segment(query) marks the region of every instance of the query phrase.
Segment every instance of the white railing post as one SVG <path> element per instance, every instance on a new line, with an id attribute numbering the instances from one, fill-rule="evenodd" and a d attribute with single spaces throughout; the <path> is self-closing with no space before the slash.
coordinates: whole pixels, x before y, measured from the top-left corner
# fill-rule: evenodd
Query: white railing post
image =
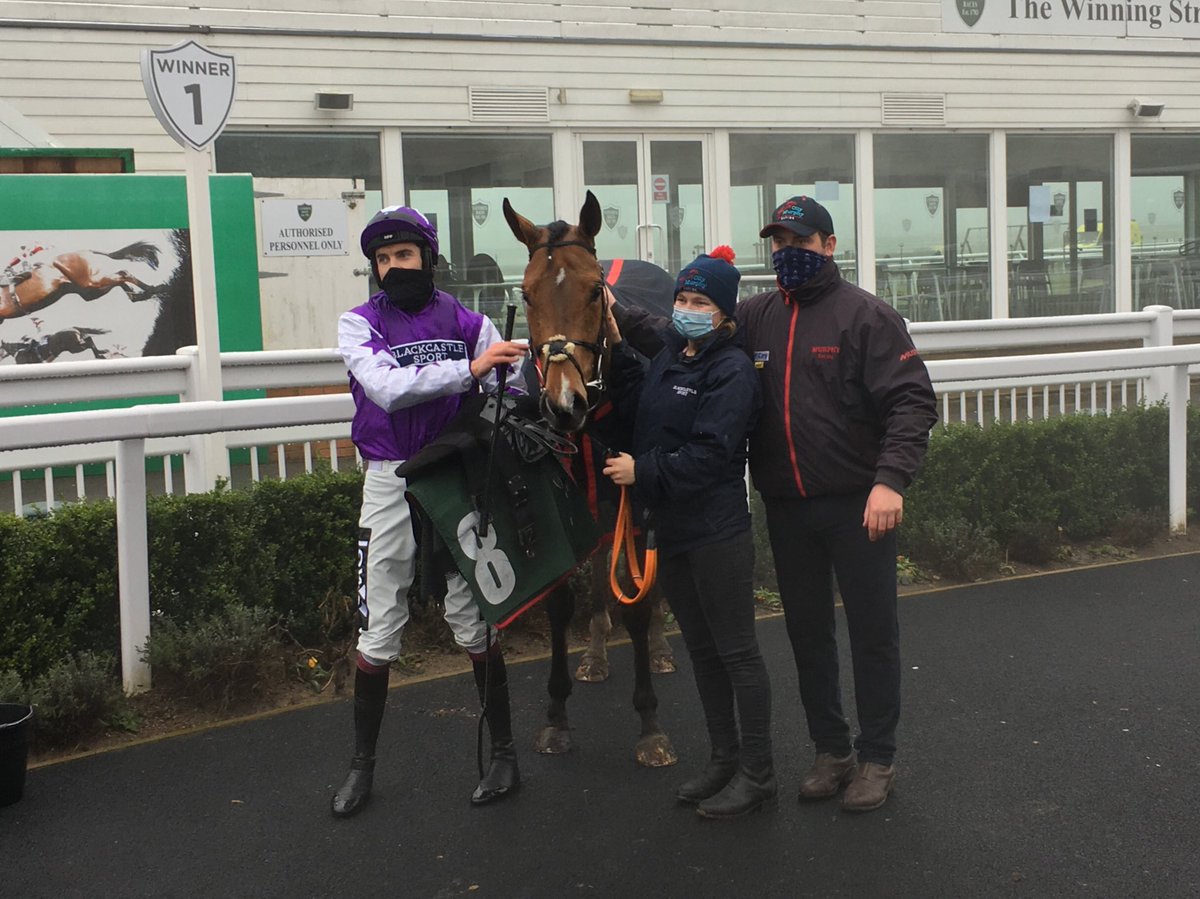
<path id="1" fill-rule="evenodd" d="M 193 435 L 188 438 L 189 450 L 184 456 L 184 488 L 187 493 L 205 492 L 205 465 L 204 461 L 205 443 L 203 435 Z M 186 358 L 189 364 L 186 373 L 186 390 L 180 397 L 180 402 L 194 402 L 200 400 L 198 346 L 187 346 L 177 349 L 176 354 Z"/>
<path id="2" fill-rule="evenodd" d="M 1148 336 L 1143 339 L 1143 346 L 1148 347 L 1173 346 L 1174 311 L 1171 307 L 1163 305 L 1146 306 L 1144 311 L 1153 313 Z M 1172 374 L 1170 370 L 1162 368 L 1154 368 L 1149 375 L 1146 402 L 1151 405 L 1162 401 L 1166 398 Z"/>
<path id="3" fill-rule="evenodd" d="M 150 664 L 141 658 L 140 651 L 146 647 L 150 631 L 150 613 L 148 571 L 148 538 L 144 439 L 127 439 L 116 442 L 116 508 L 121 665 L 123 686 L 127 694 L 143 692 L 151 687 Z"/>
<path id="4" fill-rule="evenodd" d="M 1186 533 L 1187 525 L 1186 494 L 1187 490 L 1187 424 L 1190 382 L 1187 364 L 1180 364 L 1170 368 L 1171 384 L 1168 400 L 1169 406 L 1169 487 L 1169 510 L 1170 528 L 1173 533 Z"/>

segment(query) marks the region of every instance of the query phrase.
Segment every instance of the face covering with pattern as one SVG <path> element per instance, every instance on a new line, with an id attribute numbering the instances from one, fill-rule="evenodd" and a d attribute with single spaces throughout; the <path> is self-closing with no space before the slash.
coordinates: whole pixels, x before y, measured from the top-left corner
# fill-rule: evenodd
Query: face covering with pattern
<path id="1" fill-rule="evenodd" d="M 780 288 L 787 292 L 791 292 L 799 288 L 819 272 L 829 258 L 825 255 L 808 249 L 788 246 L 775 251 L 772 255 L 772 264 L 777 276 Z"/>
<path id="2" fill-rule="evenodd" d="M 383 277 L 381 285 L 391 303 L 403 312 L 415 313 L 424 307 L 432 297 L 434 286 L 432 270 L 392 268 Z"/>
<path id="3" fill-rule="evenodd" d="M 712 313 L 689 311 L 676 308 L 672 314 L 672 323 L 677 332 L 687 339 L 696 340 L 704 337 L 713 331 Z"/>

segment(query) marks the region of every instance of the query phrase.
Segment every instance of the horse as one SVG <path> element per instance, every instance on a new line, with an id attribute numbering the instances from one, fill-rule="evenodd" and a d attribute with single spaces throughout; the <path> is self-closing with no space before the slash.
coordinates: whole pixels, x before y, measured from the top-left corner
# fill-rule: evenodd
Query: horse
<path id="1" fill-rule="evenodd" d="M 559 221 L 541 228 L 516 212 L 506 197 L 502 204 L 505 217 L 515 237 L 528 248 L 529 260 L 523 276 L 522 289 L 532 348 L 540 366 L 542 382 L 538 402 L 543 418 L 560 432 L 579 433 L 603 398 L 603 373 L 606 367 L 604 276 L 596 256 L 594 239 L 601 226 L 601 206 L 589 190 L 576 226 Z M 652 683 L 648 633 L 655 604 L 645 601 L 621 605 L 621 618 L 633 644 L 635 664 L 634 706 L 641 719 L 641 731 L 633 751 L 639 765 L 657 767 L 675 764 L 677 756 L 657 717 L 657 700 Z M 573 687 L 567 664 L 567 633 L 574 610 L 574 596 L 567 585 L 554 589 L 545 600 L 551 631 L 551 668 L 548 686 L 547 722 L 535 737 L 535 751 L 559 755 L 573 748 L 566 706 Z M 587 465 L 586 449 L 572 457 L 575 465 Z M 614 489 L 607 479 L 599 478 L 595 486 Z"/>
<path id="2" fill-rule="evenodd" d="M 39 248 L 27 256 L 14 259 L 0 280 L 0 320 L 20 317 L 50 305 L 66 296 L 78 295 L 85 301 L 93 301 L 117 287 L 122 289 L 132 302 L 139 302 L 157 296 L 166 284 L 152 284 L 133 273 L 127 263 L 136 262 L 142 265 L 141 275 L 148 276 L 159 268 L 160 248 L 145 241 L 139 241 L 110 253 L 87 250 L 63 252 L 49 259 L 32 261 L 32 257 L 43 249 Z M 18 263 L 25 263 L 25 270 L 17 268 Z"/>
<path id="3" fill-rule="evenodd" d="M 0 342 L 0 359 L 11 355 L 17 364 L 49 363 L 66 353 L 74 354 L 90 350 L 96 359 L 108 358 L 108 353 L 95 345 L 92 336 L 109 333 L 107 329 L 76 327 L 56 332 L 39 339 L 27 337 L 16 343 Z"/>
<path id="4" fill-rule="evenodd" d="M 643 308 L 658 315 L 670 317 L 675 280 L 657 265 L 642 260 L 616 258 L 600 262 L 607 285 L 622 303 Z M 606 565 L 591 565 L 590 576 L 591 613 L 589 619 L 588 643 L 574 674 L 575 680 L 587 683 L 604 682 L 609 676 L 607 642 L 612 630 L 612 611 L 617 605 L 609 587 Z M 655 587 L 644 600 L 651 604 L 651 618 L 648 634 L 651 672 L 657 674 L 673 673 L 677 670 L 672 649 L 665 636 L 665 600 Z M 596 457 L 593 464 L 581 466 L 580 478 L 586 485 L 589 496 L 616 493 L 611 484 L 600 474 L 604 463 Z M 610 531 L 614 522 L 612 509 L 593 503 L 593 513 Z M 584 459 L 593 451 L 586 433 L 581 439 L 585 448 Z"/>

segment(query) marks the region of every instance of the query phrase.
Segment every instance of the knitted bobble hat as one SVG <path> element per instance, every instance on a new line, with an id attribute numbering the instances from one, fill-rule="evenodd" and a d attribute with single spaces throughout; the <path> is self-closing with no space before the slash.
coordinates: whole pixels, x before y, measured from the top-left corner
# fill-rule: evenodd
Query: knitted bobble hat
<path id="1" fill-rule="evenodd" d="M 732 263 L 735 258 L 735 251 L 725 244 L 713 249 L 710 253 L 701 255 L 681 270 L 676 281 L 675 292 L 689 291 L 701 294 L 711 299 L 726 316 L 732 318 L 735 311 L 741 274 Z"/>

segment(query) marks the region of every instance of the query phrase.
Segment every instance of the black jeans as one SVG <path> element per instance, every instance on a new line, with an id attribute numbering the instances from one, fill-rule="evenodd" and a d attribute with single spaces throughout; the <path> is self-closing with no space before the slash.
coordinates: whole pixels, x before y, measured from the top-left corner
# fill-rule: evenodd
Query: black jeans
<path id="1" fill-rule="evenodd" d="M 832 573 L 836 574 L 848 625 L 860 736 L 853 742 L 861 760 L 890 766 L 896 750 L 895 735 L 900 713 L 900 664 L 896 577 L 896 540 L 894 531 L 872 544 L 862 523 L 867 491 L 857 494 L 806 499 L 764 498 L 768 527 L 788 633 L 792 644 L 809 731 L 817 751 L 843 755 L 851 749 L 850 730 L 842 710 Z"/>
<path id="2" fill-rule="evenodd" d="M 770 729 L 771 702 L 769 676 L 757 643 L 752 579 L 753 563 L 753 540 L 750 531 L 659 560 L 659 579 L 688 649 L 713 749 L 734 750 L 740 745 L 740 763 L 754 771 L 772 765 Z"/>

